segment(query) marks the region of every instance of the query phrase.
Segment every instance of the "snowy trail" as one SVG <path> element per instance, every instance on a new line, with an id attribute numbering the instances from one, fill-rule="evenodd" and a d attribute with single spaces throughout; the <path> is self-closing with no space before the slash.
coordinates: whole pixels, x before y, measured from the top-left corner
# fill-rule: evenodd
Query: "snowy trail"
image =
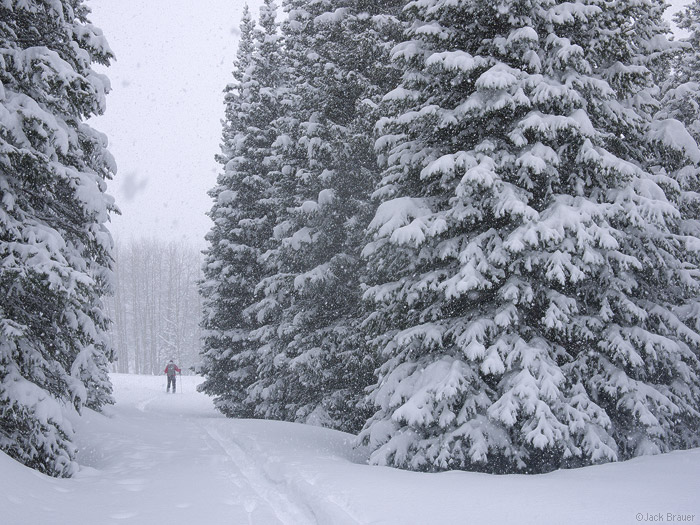
<path id="1" fill-rule="evenodd" d="M 114 450 L 115 454 L 106 461 L 102 459 L 90 466 L 102 470 L 115 485 L 111 492 L 117 497 L 121 510 L 108 513 L 109 518 L 123 522 L 130 519 L 138 524 L 167 515 L 168 523 L 240 523 L 282 525 L 314 525 L 318 523 L 309 507 L 295 501 L 293 496 L 285 491 L 283 483 L 275 483 L 265 477 L 253 458 L 249 457 L 230 435 L 232 421 L 223 419 L 213 408 L 210 400 L 195 391 L 194 377 L 182 377 L 184 393 L 170 394 L 137 388 L 114 391 L 120 401 L 114 409 L 115 416 L 122 419 L 122 431 L 115 437 L 112 428 L 97 440 L 103 450 Z M 88 465 L 95 453 L 84 449 L 78 459 Z M 91 440 L 96 436 L 93 428 Z M 125 450 L 130 452 L 117 456 Z"/>
<path id="2" fill-rule="evenodd" d="M 352 436 L 327 429 L 272 421 L 226 419 L 213 409 L 211 399 L 194 391 L 197 378 L 183 377 L 183 394 L 165 394 L 163 378 L 114 374 L 116 404 L 103 415 L 88 411 L 77 424 L 80 472 L 76 478 L 56 480 L 34 472 L 0 453 L 0 524 L 5 525 L 199 524 L 214 525 L 421 525 L 510 524 L 523 525 L 634 524 L 647 522 L 654 516 L 691 516 L 685 523 L 700 523 L 700 449 L 569 471 L 561 471 L 539 476 L 497 476 L 460 472 L 423 474 L 365 465 L 366 452 L 352 448 Z"/>
<path id="3" fill-rule="evenodd" d="M 119 403 L 108 411 L 110 418 L 89 414 L 79 435 L 81 448 L 78 459 L 82 466 L 89 466 L 76 482 L 90 481 L 95 490 L 94 498 L 101 503 L 86 510 L 94 516 L 90 523 L 248 523 L 250 515 L 242 503 L 247 487 L 227 456 L 205 431 L 199 420 L 220 418 L 208 399 L 196 393 L 193 378 L 183 377 L 184 394 L 170 394 L 156 390 L 160 383 L 155 381 L 153 390 L 129 384 L 127 376 L 125 384 L 116 382 L 115 393 Z M 102 501 L 105 493 L 109 495 L 108 501 Z"/>
<path id="4" fill-rule="evenodd" d="M 183 393 L 167 394 L 162 378 L 114 374 L 113 378 L 117 405 L 107 408 L 104 415 L 88 411 L 78 424 L 78 459 L 82 469 L 76 479 L 54 480 L 25 469 L 30 476 L 41 476 L 49 490 L 30 490 L 25 494 L 2 494 L 3 483 L 0 477 L 0 510 L 3 502 L 11 503 L 9 516 L 4 514 L 0 523 L 7 524 L 81 523 L 182 524 L 202 523 L 211 524 L 312 525 L 330 523 L 353 524 L 359 523 L 327 498 L 314 498 L 312 489 L 308 494 L 299 486 L 314 487 L 307 480 L 279 472 L 276 477 L 273 466 L 280 455 L 270 457 L 260 446 L 255 445 L 257 430 L 267 434 L 272 429 L 275 437 L 283 442 L 290 442 L 285 430 L 298 430 L 299 425 L 271 422 L 261 427 L 258 422 L 225 419 L 214 409 L 210 398 L 196 392 L 197 378 L 182 376 Z M 318 448 L 313 442 L 298 437 L 290 439 L 305 447 L 307 452 Z M 331 433 L 333 438 L 346 448 L 347 435 Z M 36 519 L 27 516 L 27 508 L 33 508 Z M 327 443 L 319 443 L 318 450 L 330 447 Z"/>

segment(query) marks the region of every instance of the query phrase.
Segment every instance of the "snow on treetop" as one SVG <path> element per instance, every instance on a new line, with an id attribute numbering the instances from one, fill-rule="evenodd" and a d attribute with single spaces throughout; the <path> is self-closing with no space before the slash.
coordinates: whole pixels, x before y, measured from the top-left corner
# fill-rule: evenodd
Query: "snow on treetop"
<path id="1" fill-rule="evenodd" d="M 424 237 L 423 231 L 426 226 L 421 219 L 431 215 L 432 211 L 424 199 L 401 197 L 380 204 L 374 217 L 369 226 L 369 231 L 375 231 L 375 238 L 390 236 L 392 242 L 403 244 L 411 242 L 419 243 Z"/>
<path id="2" fill-rule="evenodd" d="M 526 40 L 535 42 L 539 41 L 539 37 L 535 29 L 529 26 L 526 26 L 515 30 L 510 33 L 506 41 L 507 44 L 511 44 L 515 42 Z"/>
<path id="3" fill-rule="evenodd" d="M 519 72 L 505 64 L 500 63 L 495 65 L 485 72 L 477 79 L 476 84 L 478 89 L 505 89 L 515 84 L 518 80 Z"/>
<path id="4" fill-rule="evenodd" d="M 659 141 L 670 148 L 680 152 L 684 152 L 694 163 L 700 163 L 700 149 L 697 144 L 684 125 L 679 121 L 675 119 L 666 119 L 664 120 L 656 120 L 651 123 L 649 134 L 649 138 L 654 141 Z"/>
<path id="5" fill-rule="evenodd" d="M 348 10 L 347 8 L 339 8 L 332 12 L 326 12 L 321 15 L 317 16 L 314 20 L 314 24 L 336 24 L 342 22 L 345 17 L 347 16 Z"/>
<path id="6" fill-rule="evenodd" d="M 584 22 L 602 12 L 600 7 L 596 5 L 587 5 L 580 2 L 568 2 L 555 5 L 546 11 L 545 16 L 545 20 L 557 24 L 572 24 L 577 22 L 577 19 Z"/>
<path id="7" fill-rule="evenodd" d="M 427 66 L 440 65 L 448 69 L 457 69 L 466 73 L 476 69 L 486 67 L 492 63 L 489 59 L 478 56 L 475 57 L 464 51 L 456 50 L 454 51 L 449 51 L 434 53 L 427 58 L 426 63 Z"/>

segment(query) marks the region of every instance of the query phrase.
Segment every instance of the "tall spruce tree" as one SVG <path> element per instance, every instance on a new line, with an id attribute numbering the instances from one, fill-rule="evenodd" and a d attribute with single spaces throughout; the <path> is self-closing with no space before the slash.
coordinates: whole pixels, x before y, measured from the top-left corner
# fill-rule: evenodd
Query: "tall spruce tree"
<path id="1" fill-rule="evenodd" d="M 419 470 L 460 468 L 500 472 L 541 472 L 556 468 L 622 459 L 696 445 L 700 420 L 699 335 L 680 320 L 676 309 L 698 294 L 697 247 L 684 228 L 693 219 L 680 204 L 679 173 L 694 162 L 680 149 L 658 147 L 680 136 L 653 119 L 657 106 L 652 64 L 667 52 L 661 1 L 611 2 L 600 0 L 472 0 L 460 2 L 421 0 L 407 6 L 410 25 L 406 39 L 393 53 L 405 73 L 401 85 L 386 96 L 387 114 L 380 123 L 384 136 L 376 143 L 386 167 L 376 197 L 380 203 L 369 230 L 372 237 L 364 250 L 373 280 L 365 295 L 376 310 L 364 323 L 384 361 L 369 399 L 377 409 L 360 436 L 372 451 L 371 462 Z"/>
<path id="2" fill-rule="evenodd" d="M 259 287 L 264 296 L 254 309 L 265 323 L 255 335 L 260 344 L 259 379 L 251 390 L 251 398 L 262 417 L 309 422 L 346 430 L 358 430 L 366 419 L 360 404 L 374 365 L 358 327 L 360 316 L 360 284 L 363 276 L 360 252 L 363 242 L 363 232 L 373 212 L 369 196 L 379 175 L 372 143 L 373 112 L 380 97 L 394 81 L 386 50 L 398 23 L 395 17 L 403 2 L 376 3 L 341 0 L 315 2 L 287 1 L 287 18 L 284 24 L 285 54 L 286 112 L 278 122 L 280 133 L 275 160 L 280 174 L 275 179 L 278 208 L 273 247 L 266 256 L 269 272 Z"/>
<path id="3" fill-rule="evenodd" d="M 222 142 L 222 152 L 218 159 L 224 168 L 215 188 L 209 193 L 214 201 L 210 216 L 215 223 L 206 238 L 210 245 L 206 252 L 203 281 L 200 288 L 204 299 L 204 347 L 201 371 L 206 377 L 199 390 L 214 396 L 216 407 L 228 416 L 249 417 L 254 416 L 254 406 L 248 402 L 247 389 L 257 378 L 256 350 L 249 333 L 257 327 L 257 319 L 246 314 L 246 309 L 254 302 L 256 286 L 262 277 L 262 256 L 271 237 L 275 211 L 271 205 L 269 172 L 273 166 L 269 161 L 272 145 L 277 136 L 272 124 L 278 117 L 278 93 L 280 82 L 280 38 L 276 17 L 276 6 L 274 0 L 266 0 L 260 11 L 260 27 L 256 27 L 247 5 L 244 11 L 233 83 L 227 87 L 225 99 L 226 111 Z"/>
<path id="4" fill-rule="evenodd" d="M 111 238 L 105 226 L 115 208 L 111 199 L 105 195 L 105 181 L 117 170 L 106 148 L 107 139 L 84 123 L 87 117 L 103 113 L 109 82 L 90 68 L 93 62 L 107 65 L 113 56 L 100 31 L 87 21 L 89 11 L 81 0 L 2 2 L 0 6 L 0 298 L 0 449 L 28 466 L 54 476 L 69 476 L 75 470 L 73 430 L 66 413 L 84 406 L 97 409 L 112 401 L 107 366 L 112 354 L 108 344 L 102 298 L 111 288 Z"/>

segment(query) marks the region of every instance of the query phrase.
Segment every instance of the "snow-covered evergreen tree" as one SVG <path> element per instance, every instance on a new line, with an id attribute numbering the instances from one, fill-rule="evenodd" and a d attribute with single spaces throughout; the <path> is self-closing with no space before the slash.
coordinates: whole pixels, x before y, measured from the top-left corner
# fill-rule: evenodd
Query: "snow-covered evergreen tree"
<path id="1" fill-rule="evenodd" d="M 692 153 L 677 145 L 684 132 L 651 117 L 658 110 L 652 67 L 668 50 L 661 1 L 609 2 L 601 0 L 467 0 L 459 2 L 419 0 L 406 7 L 410 22 L 406 41 L 396 47 L 393 55 L 405 72 L 401 85 L 386 96 L 387 116 L 378 124 L 384 136 L 376 143 L 386 168 L 375 197 L 381 202 L 370 226 L 371 240 L 364 249 L 374 281 L 364 296 L 377 308 L 364 323 L 384 361 L 369 399 L 377 409 L 360 436 L 372 448 L 371 462 L 421 470 L 461 468 L 500 472 L 538 472 L 697 445 L 700 420 L 699 335 L 678 318 L 676 309 L 698 294 L 697 240 L 687 235 L 685 225 L 693 219 L 679 201 L 691 194 L 678 187 L 682 172 L 693 164 Z"/>
<path id="2" fill-rule="evenodd" d="M 87 21 L 88 10 L 82 0 L 10 1 L 0 3 L 0 298 L 0 449 L 29 466 L 53 476 L 68 476 L 74 471 L 73 429 L 65 414 L 85 406 L 96 409 L 112 401 L 107 369 L 111 354 L 106 333 L 107 320 L 103 312 L 102 297 L 111 287 L 111 237 L 105 226 L 115 205 L 105 193 L 105 182 L 115 171 L 114 161 L 106 149 L 107 139 L 84 123 L 88 117 L 104 112 L 108 80 L 91 69 L 92 62 L 107 64 L 113 56 L 100 31 Z"/>
<path id="3" fill-rule="evenodd" d="M 664 95 L 656 119 L 653 136 L 662 153 L 676 152 L 675 163 L 659 162 L 652 157 L 651 164 L 653 168 L 663 173 L 671 173 L 678 185 L 679 193 L 678 203 L 687 218 L 683 225 L 683 229 L 690 238 L 700 238 L 700 204 L 696 196 L 700 190 L 700 121 L 700 1 L 694 0 L 674 17 L 679 27 L 689 34 L 679 42 L 681 47 L 666 65 L 664 78 L 662 82 Z M 684 321 L 700 333 L 700 299 L 696 297 L 678 311 Z M 684 160 L 687 155 L 694 161 L 694 165 L 688 166 Z"/>
<path id="4" fill-rule="evenodd" d="M 214 202 L 210 215 L 215 225 L 206 237 L 210 245 L 207 251 L 201 293 L 204 299 L 204 346 L 201 372 L 207 377 L 199 389 L 214 396 L 216 407 L 229 416 L 253 417 L 253 406 L 248 402 L 247 389 L 257 376 L 256 348 L 249 337 L 258 322 L 244 312 L 253 303 L 256 286 L 262 277 L 262 255 L 272 235 L 273 209 L 270 204 L 269 157 L 276 133 L 271 125 L 278 116 L 278 93 L 280 73 L 279 29 L 276 20 L 276 6 L 274 0 L 266 0 L 260 11 L 260 28 L 256 26 L 246 5 L 241 24 L 241 34 L 234 72 L 234 81 L 226 90 L 226 106 L 221 155 L 217 158 L 225 167 L 211 193 Z"/>
<path id="5" fill-rule="evenodd" d="M 250 394 L 261 417 L 310 422 L 347 430 L 360 429 L 365 416 L 359 405 L 374 366 L 357 326 L 359 320 L 362 268 L 360 257 L 364 229 L 372 215 L 370 193 L 379 175 L 372 146 L 373 111 L 391 79 L 393 70 L 387 59 L 387 44 L 397 23 L 395 17 L 403 2 L 380 3 L 339 0 L 312 2 L 291 0 L 286 3 L 287 18 L 283 26 L 285 42 L 285 113 L 278 121 L 280 136 L 276 143 L 275 162 L 280 173 L 275 178 L 276 213 L 275 244 L 266 255 L 269 273 L 259 286 L 263 299 L 252 309 L 265 324 L 254 334 L 260 344 L 259 377 Z"/>

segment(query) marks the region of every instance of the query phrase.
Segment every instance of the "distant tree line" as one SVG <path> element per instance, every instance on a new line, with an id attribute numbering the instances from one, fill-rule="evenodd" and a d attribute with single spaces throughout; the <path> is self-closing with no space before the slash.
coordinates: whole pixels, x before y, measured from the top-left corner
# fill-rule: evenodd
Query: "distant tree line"
<path id="1" fill-rule="evenodd" d="M 198 282 L 201 277 L 201 254 L 196 248 L 183 242 L 178 243 L 149 238 L 145 238 L 117 244 L 115 248 L 114 293 L 106 302 L 109 315 L 113 322 L 108 332 L 115 356 L 114 370 L 122 373 L 161 374 L 168 359 L 174 359 L 186 374 L 198 361 L 201 348 L 201 301 L 198 291 Z"/>
<path id="2" fill-rule="evenodd" d="M 225 415 L 307 422 L 355 432 L 371 451 L 371 463 L 427 471 L 457 468 L 498 472 L 541 472 L 697 446 L 700 421 L 700 266 L 698 110 L 698 1 L 693 2 L 678 19 L 693 35 L 684 44 L 669 41 L 663 1 L 609 2 L 601 0 L 486 0 L 446 1 L 284 0 L 281 23 L 274 0 L 265 0 L 257 22 L 245 11 L 232 84 L 227 87 L 220 174 L 214 188 L 203 281 L 203 391 L 215 396 L 215 404 Z"/>

